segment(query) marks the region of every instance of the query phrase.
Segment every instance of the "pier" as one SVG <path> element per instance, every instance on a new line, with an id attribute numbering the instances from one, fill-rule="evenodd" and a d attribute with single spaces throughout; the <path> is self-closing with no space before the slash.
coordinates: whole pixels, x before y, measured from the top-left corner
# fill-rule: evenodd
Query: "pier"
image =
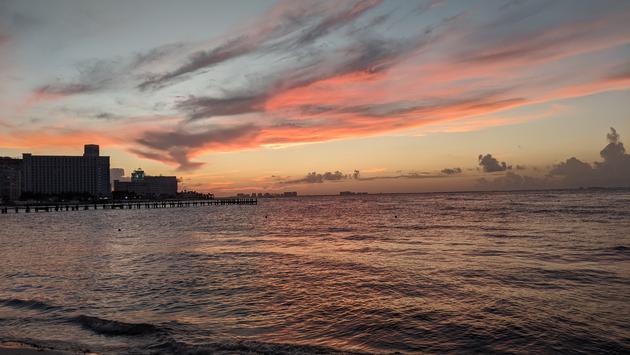
<path id="1" fill-rule="evenodd" d="M 224 205 L 257 205 L 257 198 L 235 198 L 233 199 L 227 198 L 225 199 L 193 200 L 173 200 L 151 201 L 117 201 L 102 203 L 67 203 L 41 204 L 6 206 L 0 206 L 0 214 L 17 213 L 56 212 L 93 210 L 136 209 L 178 208 L 203 206 Z"/>

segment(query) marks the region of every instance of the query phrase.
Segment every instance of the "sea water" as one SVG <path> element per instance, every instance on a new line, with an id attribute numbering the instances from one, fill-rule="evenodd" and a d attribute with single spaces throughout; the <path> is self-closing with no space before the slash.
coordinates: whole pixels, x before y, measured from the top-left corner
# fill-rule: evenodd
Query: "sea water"
<path id="1" fill-rule="evenodd" d="M 167 354 L 172 353 L 269 353 L 390 352 L 428 353 L 465 352 L 498 353 L 630 353 L 630 191 L 620 191 L 569 191 L 338 196 L 262 199 L 257 206 L 215 206 L 157 209 L 80 211 L 0 215 L 0 340 L 20 341 L 62 348 L 107 353 Z"/>

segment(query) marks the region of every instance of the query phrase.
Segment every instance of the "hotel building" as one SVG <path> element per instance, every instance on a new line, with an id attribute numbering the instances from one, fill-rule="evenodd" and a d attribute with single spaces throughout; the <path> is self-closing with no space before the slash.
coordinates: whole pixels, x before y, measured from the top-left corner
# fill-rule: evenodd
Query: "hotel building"
<path id="1" fill-rule="evenodd" d="M 98 145 L 84 145 L 84 156 L 59 156 L 23 154 L 22 163 L 22 192 L 32 194 L 55 195 L 66 193 L 85 193 L 95 196 L 109 196 L 111 191 L 110 184 L 110 160 L 108 156 L 100 156 Z"/>

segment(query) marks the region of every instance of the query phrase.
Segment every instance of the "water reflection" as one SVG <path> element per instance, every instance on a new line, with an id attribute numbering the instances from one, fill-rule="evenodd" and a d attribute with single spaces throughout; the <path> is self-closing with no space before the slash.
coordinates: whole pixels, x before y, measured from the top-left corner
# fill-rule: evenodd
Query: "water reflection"
<path id="1" fill-rule="evenodd" d="M 627 303 L 622 295 L 630 294 L 630 212 L 627 208 L 628 193 L 579 193 L 557 192 L 549 202 L 543 193 L 396 195 L 264 200 L 257 206 L 231 206 L 157 210 L 97 211 L 2 216 L 3 229 L 0 233 L 0 258 L 4 261 L 0 281 L 0 334 L 8 338 L 56 339 L 89 346 L 107 352 L 132 347 L 139 352 L 175 352 L 197 345 L 208 349 L 295 350 L 279 343 L 361 351 L 445 352 L 466 350 L 528 352 L 554 350 L 617 351 L 627 348 Z"/>

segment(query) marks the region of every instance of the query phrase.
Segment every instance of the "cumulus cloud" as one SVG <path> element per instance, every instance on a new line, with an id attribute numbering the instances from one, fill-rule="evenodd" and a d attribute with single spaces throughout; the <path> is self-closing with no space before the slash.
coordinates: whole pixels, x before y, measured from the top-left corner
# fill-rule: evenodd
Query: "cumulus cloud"
<path id="1" fill-rule="evenodd" d="M 462 173 L 462 169 L 460 168 L 446 168 L 441 170 L 441 173 L 445 175 L 453 175 L 460 174 Z"/>
<path id="2" fill-rule="evenodd" d="M 521 189 L 546 188 L 606 187 L 630 187 L 630 156 L 626 152 L 618 132 L 612 127 L 607 135 L 608 144 L 599 152 L 603 160 L 592 164 L 583 161 L 575 157 L 571 157 L 553 166 L 545 177 L 533 177 L 520 175 L 507 171 L 505 175 L 489 180 L 483 178 L 478 181 L 483 188 L 492 189 Z"/>
<path id="3" fill-rule="evenodd" d="M 619 160 L 622 160 L 627 157 L 624 146 L 619 140 L 620 136 L 612 126 L 610 129 L 611 131 L 606 136 L 609 142 L 609 144 L 600 152 L 600 156 L 604 159 L 604 164 L 607 162 L 611 162 Z"/>
<path id="4" fill-rule="evenodd" d="M 301 183 L 310 184 L 317 184 L 322 183 L 326 181 L 339 181 L 347 179 L 352 176 L 344 174 L 338 170 L 334 172 L 327 172 L 323 173 L 312 172 L 308 173 L 305 177 L 299 179 L 283 181 L 282 184 L 303 184 Z"/>
<path id="5" fill-rule="evenodd" d="M 507 170 L 512 168 L 509 166 L 504 162 L 500 162 L 490 154 L 485 154 L 487 155 L 480 154 L 478 157 L 479 164 L 484 172 L 498 172 Z"/>
<path id="6" fill-rule="evenodd" d="M 575 178 L 578 177 L 586 181 L 591 179 L 592 168 L 590 164 L 582 161 L 574 157 L 571 157 L 565 161 L 560 163 L 553 166 L 549 173 L 550 175 L 563 176 L 570 176 Z"/>
<path id="7" fill-rule="evenodd" d="M 611 127 L 610 131 L 607 135 L 608 144 L 601 150 L 600 155 L 604 161 L 596 162 L 592 165 L 573 157 L 554 166 L 549 173 L 550 176 L 554 176 L 561 177 L 566 185 L 573 187 L 599 186 L 603 187 L 618 186 L 630 186 L 630 155 L 626 154 L 625 148 L 623 144 L 620 140 L 620 136 L 615 129 Z"/>

